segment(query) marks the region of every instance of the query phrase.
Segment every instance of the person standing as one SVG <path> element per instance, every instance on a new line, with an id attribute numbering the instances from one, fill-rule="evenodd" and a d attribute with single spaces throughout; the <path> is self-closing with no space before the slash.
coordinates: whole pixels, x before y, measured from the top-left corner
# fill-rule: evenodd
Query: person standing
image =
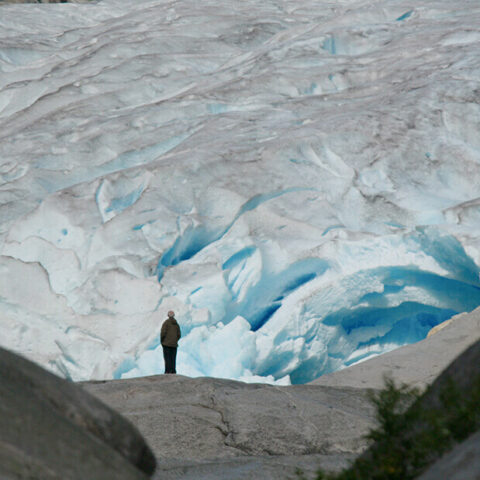
<path id="1" fill-rule="evenodd" d="M 173 311 L 169 311 L 167 320 L 164 321 L 161 330 L 161 342 L 163 349 L 165 368 L 165 374 L 176 374 L 176 358 L 178 343 L 178 341 L 181 337 L 181 332 L 179 324 L 178 324 Z"/>

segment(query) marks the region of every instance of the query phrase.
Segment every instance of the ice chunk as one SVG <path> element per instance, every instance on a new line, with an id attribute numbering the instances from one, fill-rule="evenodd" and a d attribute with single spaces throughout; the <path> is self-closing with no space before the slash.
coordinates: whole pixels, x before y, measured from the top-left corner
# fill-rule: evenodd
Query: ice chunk
<path id="1" fill-rule="evenodd" d="M 118 176 L 117 178 L 105 179 L 100 183 L 96 193 L 96 201 L 104 222 L 109 220 L 137 202 L 148 185 L 151 175 L 147 172 L 137 176 Z"/>

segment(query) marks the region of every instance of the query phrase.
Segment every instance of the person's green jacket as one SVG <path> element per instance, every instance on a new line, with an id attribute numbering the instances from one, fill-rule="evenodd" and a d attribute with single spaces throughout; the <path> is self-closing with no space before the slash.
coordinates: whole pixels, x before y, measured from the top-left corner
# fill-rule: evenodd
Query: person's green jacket
<path id="1" fill-rule="evenodd" d="M 169 317 L 163 324 L 161 330 L 161 342 L 162 346 L 173 347 L 178 347 L 178 341 L 181 337 L 181 333 L 179 325 L 174 317 Z"/>

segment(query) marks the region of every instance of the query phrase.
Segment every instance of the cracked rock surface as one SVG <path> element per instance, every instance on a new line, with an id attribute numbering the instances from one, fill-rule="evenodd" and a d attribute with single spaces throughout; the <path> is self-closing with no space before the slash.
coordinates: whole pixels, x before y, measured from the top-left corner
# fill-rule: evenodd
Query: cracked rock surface
<path id="1" fill-rule="evenodd" d="M 261 470 L 265 478 L 278 478 L 279 472 L 283 472 L 283 478 L 295 478 L 295 471 L 298 466 L 306 472 L 313 472 L 321 465 L 338 469 L 366 447 L 364 437 L 373 421 L 373 409 L 367 399 L 365 390 L 343 387 L 324 387 L 305 385 L 282 387 L 260 384 L 247 384 L 229 380 L 161 375 L 125 380 L 85 383 L 83 387 L 116 409 L 135 424 L 148 441 L 159 461 L 155 478 L 252 478 Z"/>

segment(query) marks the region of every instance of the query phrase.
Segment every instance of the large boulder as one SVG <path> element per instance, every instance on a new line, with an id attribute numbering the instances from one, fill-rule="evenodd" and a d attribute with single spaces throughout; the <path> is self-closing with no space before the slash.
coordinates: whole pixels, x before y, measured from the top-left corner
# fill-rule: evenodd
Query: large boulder
<path id="1" fill-rule="evenodd" d="M 137 429 L 119 414 L 75 384 L 59 378 L 26 359 L 0 348 L 0 478 L 7 480 L 27 479 L 60 480 L 145 480 L 155 471 L 155 459 L 149 447 Z"/>

